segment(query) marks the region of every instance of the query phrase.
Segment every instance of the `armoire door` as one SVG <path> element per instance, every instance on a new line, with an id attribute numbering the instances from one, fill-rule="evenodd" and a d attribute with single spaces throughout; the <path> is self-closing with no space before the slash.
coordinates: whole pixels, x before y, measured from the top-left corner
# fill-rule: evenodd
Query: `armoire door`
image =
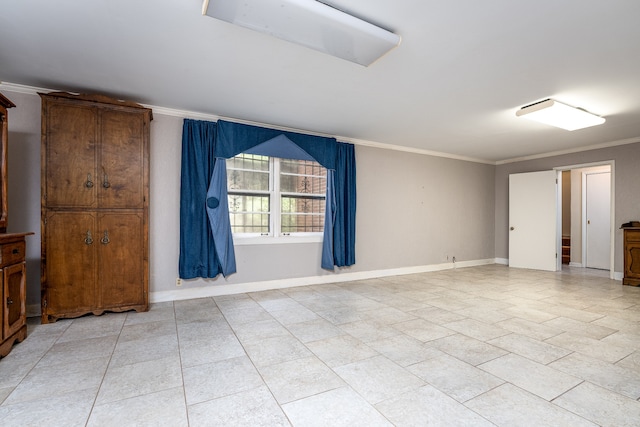
<path id="1" fill-rule="evenodd" d="M 133 113 L 128 111 L 110 110 L 103 110 L 101 114 L 101 147 L 99 171 L 100 177 L 99 205 L 104 208 L 142 208 L 144 204 L 147 165 L 145 164 L 147 157 L 144 151 L 148 149 L 144 143 L 145 127 L 145 115 L 141 113 Z"/>
<path id="2" fill-rule="evenodd" d="M 106 309 L 125 306 L 142 305 L 146 303 L 146 290 L 144 287 L 147 262 L 145 258 L 144 241 L 144 214 L 140 211 L 124 213 L 112 212 L 99 214 L 98 227 L 99 235 L 96 240 L 98 246 L 98 277 L 101 301 L 100 306 Z"/>
<path id="3" fill-rule="evenodd" d="M 43 319 L 46 314 L 86 312 L 94 308 L 97 300 L 96 287 L 96 250 L 100 237 L 96 236 L 96 214 L 91 212 L 70 212 L 48 211 L 46 219 L 46 263 L 45 267 L 46 283 L 46 293 L 43 297 Z"/>
<path id="4" fill-rule="evenodd" d="M 46 132 L 43 136 L 46 140 L 44 146 L 46 150 L 43 154 L 43 165 L 46 169 L 46 184 L 45 191 L 46 203 L 48 207 L 96 208 L 96 193 L 98 181 L 96 166 L 97 115 L 95 109 L 81 105 L 70 105 L 66 103 L 51 102 L 43 101 L 47 110 L 46 123 Z"/>

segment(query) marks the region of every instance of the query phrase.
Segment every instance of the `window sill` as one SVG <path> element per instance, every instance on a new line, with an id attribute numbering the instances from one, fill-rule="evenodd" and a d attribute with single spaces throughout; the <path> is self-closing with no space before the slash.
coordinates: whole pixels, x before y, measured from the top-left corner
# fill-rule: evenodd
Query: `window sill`
<path id="1" fill-rule="evenodd" d="M 277 237 L 269 236 L 233 237 L 234 246 L 253 245 L 262 245 L 285 244 L 314 243 L 322 243 L 323 239 L 323 233 L 318 233 L 318 234 L 299 236 L 279 236 Z"/>

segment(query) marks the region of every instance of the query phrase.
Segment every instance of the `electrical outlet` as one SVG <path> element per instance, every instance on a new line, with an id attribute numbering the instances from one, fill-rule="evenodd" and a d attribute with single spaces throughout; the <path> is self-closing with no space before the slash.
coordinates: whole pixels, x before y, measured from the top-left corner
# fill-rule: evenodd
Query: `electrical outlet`
<path id="1" fill-rule="evenodd" d="M 182 280 L 181 278 L 177 278 L 176 281 L 176 285 L 177 287 L 181 287 L 182 285 Z"/>

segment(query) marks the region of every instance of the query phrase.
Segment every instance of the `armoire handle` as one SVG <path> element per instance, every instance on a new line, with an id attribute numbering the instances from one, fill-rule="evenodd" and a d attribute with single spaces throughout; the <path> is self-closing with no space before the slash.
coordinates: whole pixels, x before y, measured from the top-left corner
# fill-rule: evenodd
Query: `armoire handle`
<path id="1" fill-rule="evenodd" d="M 85 187 L 88 188 L 92 188 L 94 185 L 91 174 L 87 174 L 87 180 L 85 184 Z"/>
<path id="2" fill-rule="evenodd" d="M 108 231 L 106 230 L 105 229 L 103 238 L 101 239 L 101 243 L 105 245 L 106 245 L 110 243 L 109 235 L 108 237 Z"/>
<path id="3" fill-rule="evenodd" d="M 108 175 L 105 173 L 104 175 L 103 184 L 102 184 L 104 188 L 109 188 L 110 186 L 109 180 L 108 179 Z"/>
<path id="4" fill-rule="evenodd" d="M 84 241 L 86 245 L 90 245 L 93 244 L 93 240 L 92 235 L 90 230 L 87 230 L 86 236 L 84 240 Z"/>

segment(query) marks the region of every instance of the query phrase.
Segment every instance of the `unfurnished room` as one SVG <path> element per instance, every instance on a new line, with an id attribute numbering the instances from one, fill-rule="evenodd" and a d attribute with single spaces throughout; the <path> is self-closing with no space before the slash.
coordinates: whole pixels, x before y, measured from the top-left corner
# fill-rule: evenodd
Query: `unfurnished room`
<path id="1" fill-rule="evenodd" d="M 490 1 L 344 0 L 88 0 L 0 0 L 0 426 L 366 426 L 640 426 L 640 2 L 634 0 Z"/>

